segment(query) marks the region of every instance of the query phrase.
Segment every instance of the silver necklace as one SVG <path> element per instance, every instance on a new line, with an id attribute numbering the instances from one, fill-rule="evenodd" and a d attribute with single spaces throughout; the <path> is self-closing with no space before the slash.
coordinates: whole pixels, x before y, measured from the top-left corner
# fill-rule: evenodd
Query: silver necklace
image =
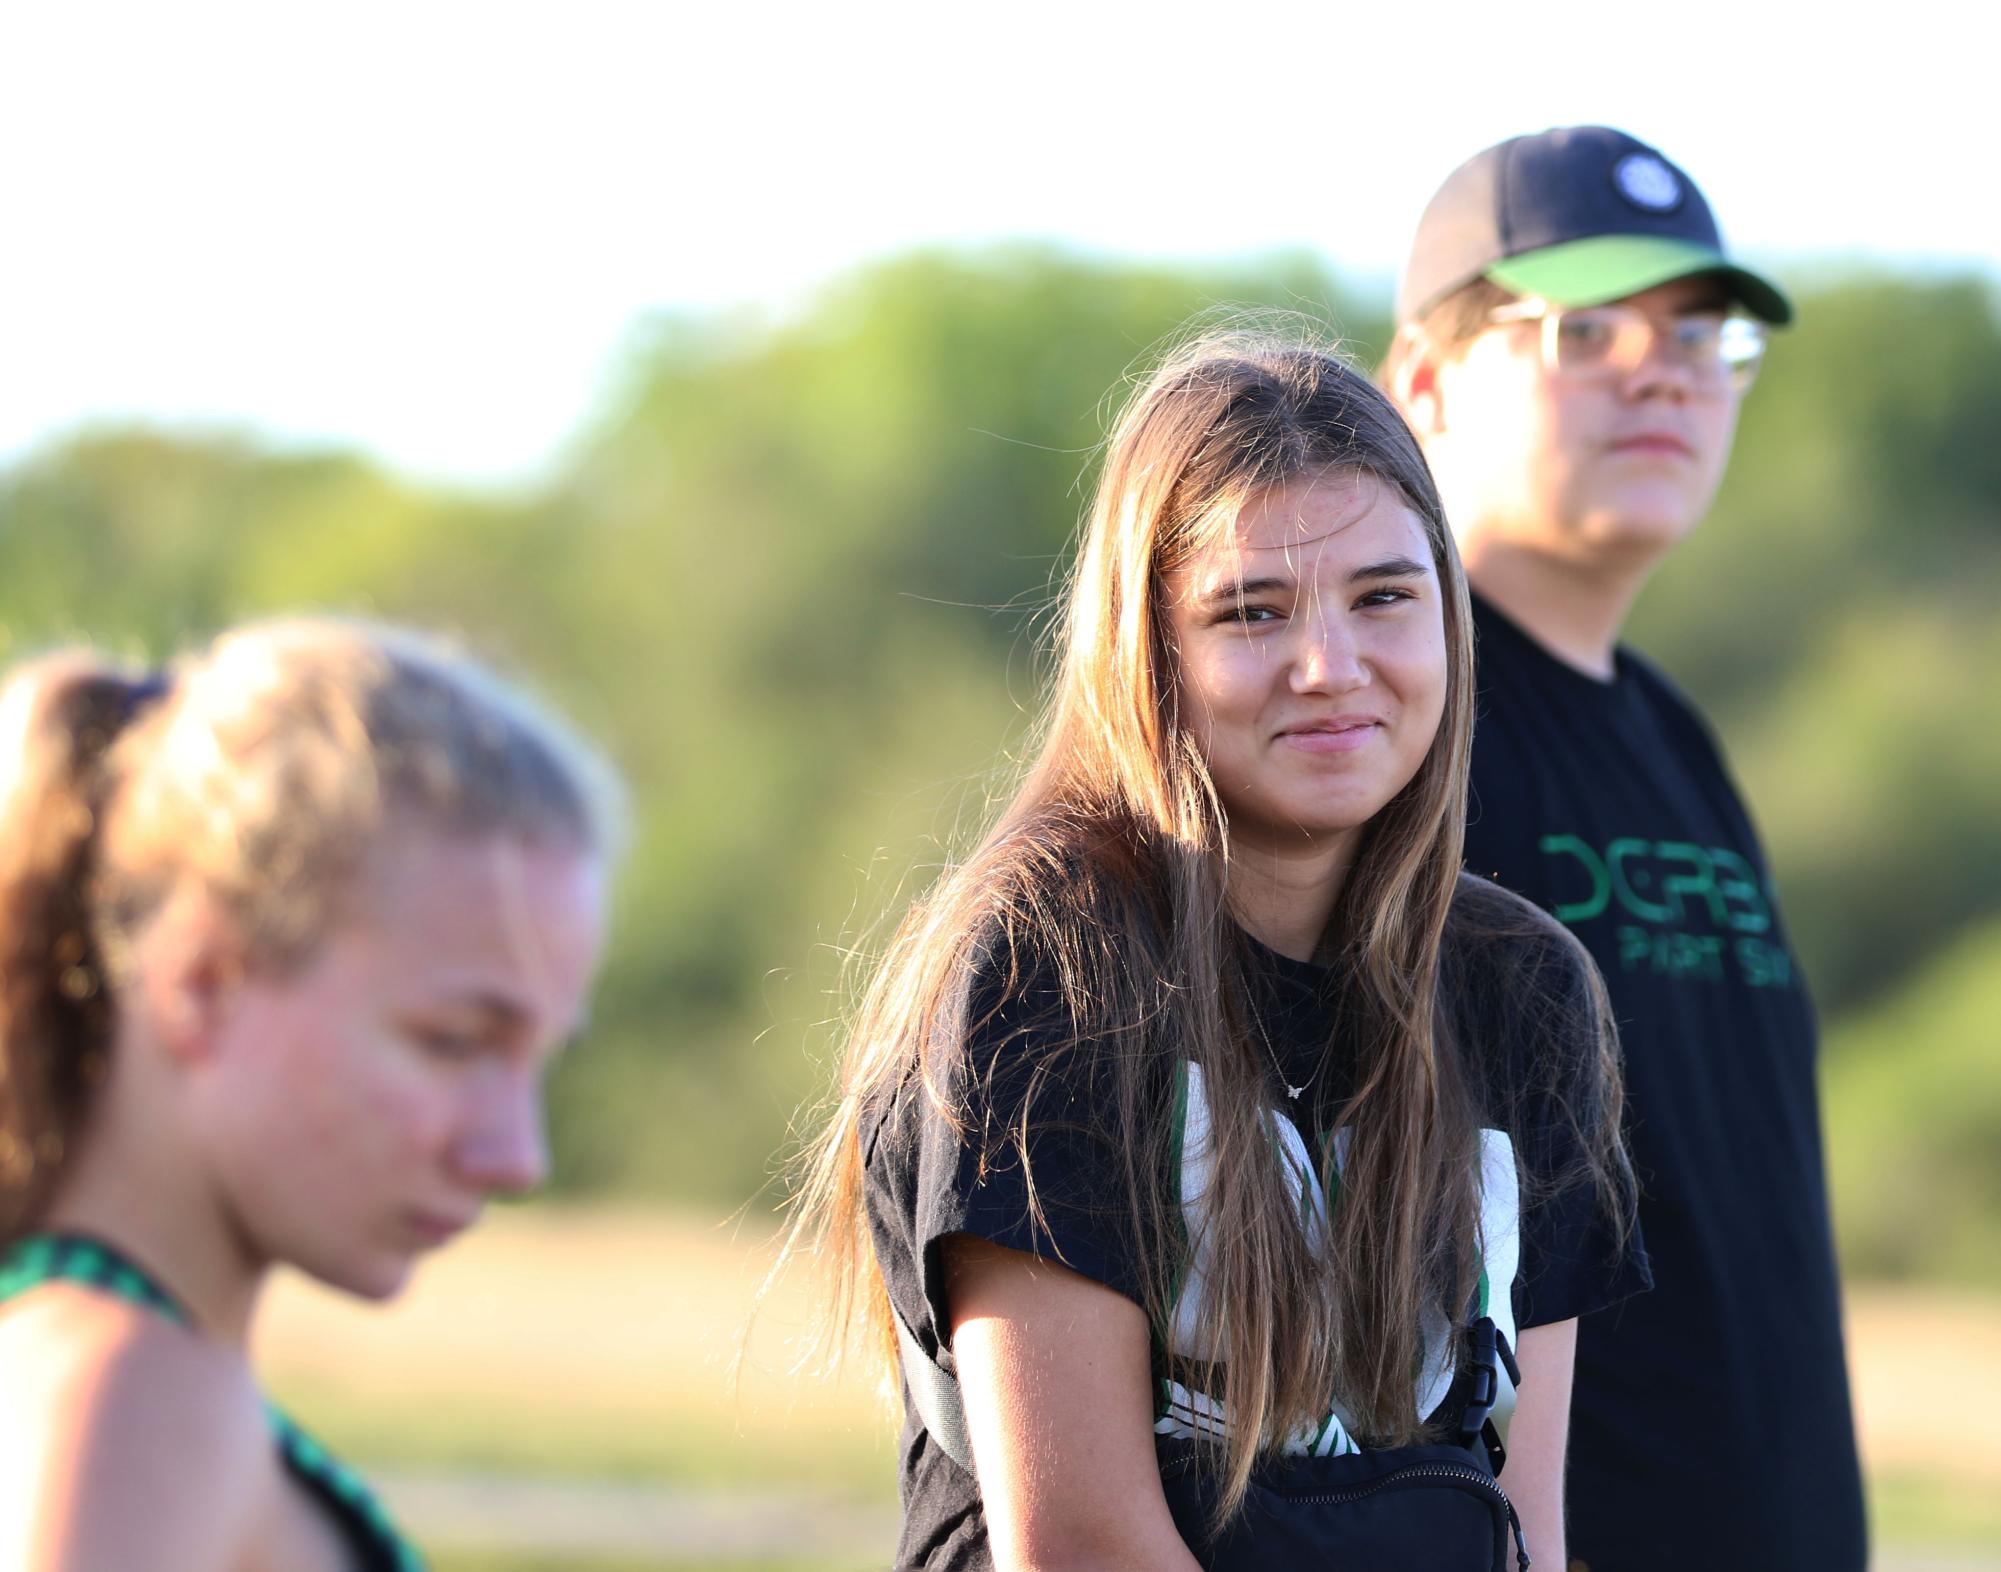
<path id="1" fill-rule="evenodd" d="M 1296 1105 L 1300 1097 L 1314 1082 L 1324 1067 L 1325 1058 L 1300 1085 L 1292 1085 L 1285 1076 L 1283 1064 L 1261 1020 L 1253 1019 L 1262 1042 L 1290 1102 Z"/>

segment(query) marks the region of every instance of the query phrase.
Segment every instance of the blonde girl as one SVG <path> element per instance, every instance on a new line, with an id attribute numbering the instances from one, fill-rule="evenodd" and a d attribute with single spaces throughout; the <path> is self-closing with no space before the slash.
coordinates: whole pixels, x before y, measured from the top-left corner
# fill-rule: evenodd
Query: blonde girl
<path id="1" fill-rule="evenodd" d="M 421 1563 L 361 1481 L 261 1399 L 246 1360 L 262 1286 L 280 1262 L 368 1299 L 397 1293 L 417 1259 L 474 1223 L 486 1199 L 532 1189 L 546 1173 L 539 1087 L 548 1062 L 576 1027 L 599 951 L 611 818 L 601 769 L 558 727 L 469 663 L 409 634 L 326 620 L 248 626 L 147 676 L 86 653 L 45 658 L 15 670 L 0 689 L 0 1499 L 0 1565 L 19 1572 L 407 1571 Z"/>

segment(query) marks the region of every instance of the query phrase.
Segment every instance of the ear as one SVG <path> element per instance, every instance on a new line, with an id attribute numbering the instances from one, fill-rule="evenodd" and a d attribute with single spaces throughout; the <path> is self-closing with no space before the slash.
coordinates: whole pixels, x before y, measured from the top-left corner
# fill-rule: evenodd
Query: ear
<path id="1" fill-rule="evenodd" d="M 246 973 L 246 956 L 235 924 L 207 893 L 183 890 L 171 897 L 152 921 L 139 949 L 142 990 L 152 1029 L 171 1057 L 188 1066 L 214 1058 Z"/>
<path id="2" fill-rule="evenodd" d="M 1444 357 L 1426 333 L 1414 323 L 1399 329 L 1389 357 L 1389 392 L 1420 440 L 1426 440 L 1446 430 L 1440 375 Z"/>

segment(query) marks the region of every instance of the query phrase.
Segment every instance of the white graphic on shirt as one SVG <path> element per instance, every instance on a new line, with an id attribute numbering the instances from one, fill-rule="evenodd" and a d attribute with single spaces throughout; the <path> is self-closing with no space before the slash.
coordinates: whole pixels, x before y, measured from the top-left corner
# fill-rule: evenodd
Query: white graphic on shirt
<path id="1" fill-rule="evenodd" d="M 1172 1353 L 1201 1362 L 1214 1362 L 1222 1353 L 1202 1335 L 1201 1314 L 1209 1279 L 1209 1218 L 1207 1197 L 1214 1180 L 1212 1125 L 1201 1065 L 1184 1064 L 1176 1097 L 1181 1111 L 1179 1202 L 1189 1248 L 1189 1261 L 1169 1319 L 1168 1342 Z M 1511 1289 L 1519 1267 L 1519 1180 L 1512 1142 L 1502 1130 L 1482 1129 L 1480 1246 L 1483 1271 L 1480 1313 L 1490 1316 L 1511 1347 L 1516 1338 Z M 1264 1112 L 1275 1153 L 1292 1182 L 1311 1249 L 1324 1255 L 1332 1232 L 1328 1197 L 1306 1143 L 1294 1121 L 1274 1108 Z M 1226 1406 L 1206 1394 L 1166 1380 L 1154 1431 L 1162 1435 L 1223 1437 L 1230 1432 Z M 1429 1415 L 1444 1401 L 1453 1379 L 1457 1354 L 1448 1317 L 1435 1306 L 1422 1319 L 1423 1364 L 1415 1389 L 1417 1414 Z M 1352 1421 L 1336 1400 L 1320 1423 L 1304 1427 L 1279 1449 L 1286 1455 L 1332 1456 L 1361 1450 L 1351 1435 Z M 1347 1148 L 1346 1130 L 1334 1135 L 1334 1171 L 1339 1175 Z"/>

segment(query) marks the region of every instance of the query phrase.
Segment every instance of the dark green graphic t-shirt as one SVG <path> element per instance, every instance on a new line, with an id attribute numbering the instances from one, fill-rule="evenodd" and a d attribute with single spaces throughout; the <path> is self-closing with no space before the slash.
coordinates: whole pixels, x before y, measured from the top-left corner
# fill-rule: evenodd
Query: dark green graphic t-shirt
<path id="1" fill-rule="evenodd" d="M 1710 733 L 1684 698 L 1649 664 L 1621 649 L 1613 680 L 1601 683 L 1558 661 L 1477 597 L 1478 694 L 1467 868 L 1526 895 L 1565 922 L 1589 948 L 1606 978 L 1624 1043 L 1630 1099 L 1629 1127 L 1656 1290 L 1581 1321 L 1568 1481 L 1571 1556 L 1596 1572 L 1664 1572 L 1698 1566 L 1841 1572 L 1865 1566 L 1865 1532 L 1826 1198 L 1815 1080 L 1816 1028 L 1758 841 Z"/>

